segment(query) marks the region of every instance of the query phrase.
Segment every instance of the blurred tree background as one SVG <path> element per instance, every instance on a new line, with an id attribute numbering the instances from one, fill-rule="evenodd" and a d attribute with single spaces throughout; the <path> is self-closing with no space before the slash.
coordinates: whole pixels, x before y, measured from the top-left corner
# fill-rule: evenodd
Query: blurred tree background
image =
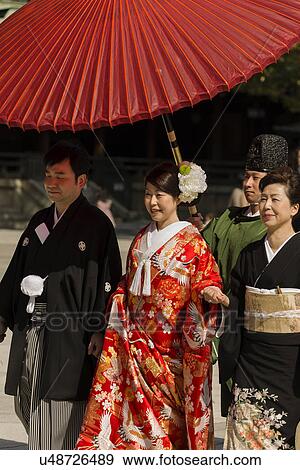
<path id="1" fill-rule="evenodd" d="M 246 84 L 241 87 L 240 91 L 253 96 L 262 96 L 268 98 L 275 103 L 279 103 L 288 111 L 292 113 L 300 113 L 300 45 L 298 45 L 289 53 L 280 58 L 278 62 L 267 67 L 263 73 L 254 77 Z"/>

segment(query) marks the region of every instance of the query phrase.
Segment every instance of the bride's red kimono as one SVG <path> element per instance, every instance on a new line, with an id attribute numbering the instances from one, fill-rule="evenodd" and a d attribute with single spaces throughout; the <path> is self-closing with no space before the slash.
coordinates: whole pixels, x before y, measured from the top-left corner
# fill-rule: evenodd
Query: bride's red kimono
<path id="1" fill-rule="evenodd" d="M 200 293 L 204 287 L 213 285 L 221 288 L 221 280 L 216 263 L 206 244 L 196 228 L 190 224 L 179 222 L 171 233 L 151 245 L 148 240 L 154 225 L 150 224 L 137 235 L 130 248 L 127 261 L 127 272 L 110 301 L 110 317 L 105 336 L 103 348 L 94 379 L 80 436 L 77 443 L 77 449 L 205 449 L 209 447 L 213 433 L 211 390 L 211 340 L 215 333 L 218 306 L 204 302 Z"/>

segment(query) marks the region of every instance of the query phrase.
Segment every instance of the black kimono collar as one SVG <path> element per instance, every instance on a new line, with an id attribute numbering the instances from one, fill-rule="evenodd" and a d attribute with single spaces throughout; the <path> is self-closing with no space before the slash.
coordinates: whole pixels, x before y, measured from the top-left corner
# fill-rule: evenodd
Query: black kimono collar
<path id="1" fill-rule="evenodd" d="M 255 287 L 260 288 L 270 284 L 271 285 L 281 286 L 286 276 L 286 272 L 294 264 L 295 260 L 300 253 L 300 232 L 298 232 L 286 242 L 284 246 L 280 250 L 274 257 L 265 267 L 258 278 L 255 283 Z M 264 237 L 262 240 L 264 247 Z"/>
<path id="2" fill-rule="evenodd" d="M 55 229 L 64 220 L 69 219 L 83 203 L 87 203 L 87 199 L 84 197 L 82 193 L 81 193 L 75 201 L 67 208 L 63 214 L 58 220 L 55 226 Z M 54 220 L 55 207 L 55 203 L 53 203 L 50 207 L 49 213 L 47 219 L 46 224 L 50 231 L 53 230 Z"/>
<path id="3" fill-rule="evenodd" d="M 64 235 L 71 225 L 73 221 L 77 216 L 77 212 L 82 205 L 88 204 L 86 198 L 81 194 L 67 209 L 53 229 L 54 219 L 54 212 L 55 204 L 52 204 L 44 214 L 43 218 L 38 222 L 44 222 L 47 226 L 50 233 L 43 244 L 39 240 L 34 246 L 31 251 L 30 272 L 39 275 L 44 276 L 53 271 L 54 267 L 57 263 L 58 255 L 57 247 L 60 246 L 60 241 L 63 240 Z M 35 240 L 38 240 L 37 235 Z"/>

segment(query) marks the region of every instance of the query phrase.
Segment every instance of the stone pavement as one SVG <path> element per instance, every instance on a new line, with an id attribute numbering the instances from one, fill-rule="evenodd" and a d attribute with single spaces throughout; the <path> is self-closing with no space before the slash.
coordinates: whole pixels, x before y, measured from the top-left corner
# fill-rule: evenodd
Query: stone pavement
<path id="1" fill-rule="evenodd" d="M 26 434 L 23 427 L 14 413 L 13 398 L 4 394 L 4 385 L 11 335 L 7 334 L 4 342 L 0 344 L 0 450 L 11 449 L 11 450 L 22 449 L 26 449 Z M 21 232 L 10 230 L 0 230 L 0 279 L 6 268 L 14 250 Z M 214 407 L 215 425 L 216 447 L 221 448 L 222 442 L 224 435 L 225 421 L 220 415 L 220 389 L 217 379 L 217 367 L 214 365 L 213 397 Z M 119 237 L 119 243 L 124 269 L 126 256 L 132 237 L 126 236 Z"/>

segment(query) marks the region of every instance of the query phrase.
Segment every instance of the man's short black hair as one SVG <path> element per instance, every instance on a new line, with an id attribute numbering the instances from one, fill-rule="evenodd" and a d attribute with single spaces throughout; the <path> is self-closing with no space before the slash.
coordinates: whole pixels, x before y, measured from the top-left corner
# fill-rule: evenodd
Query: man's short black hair
<path id="1" fill-rule="evenodd" d="M 68 159 L 70 162 L 71 167 L 75 175 L 76 180 L 80 175 L 84 174 L 88 175 L 91 167 L 90 158 L 87 152 L 81 145 L 72 143 L 67 141 L 59 141 L 46 153 L 44 157 L 44 161 L 45 167 L 54 165 Z"/>

